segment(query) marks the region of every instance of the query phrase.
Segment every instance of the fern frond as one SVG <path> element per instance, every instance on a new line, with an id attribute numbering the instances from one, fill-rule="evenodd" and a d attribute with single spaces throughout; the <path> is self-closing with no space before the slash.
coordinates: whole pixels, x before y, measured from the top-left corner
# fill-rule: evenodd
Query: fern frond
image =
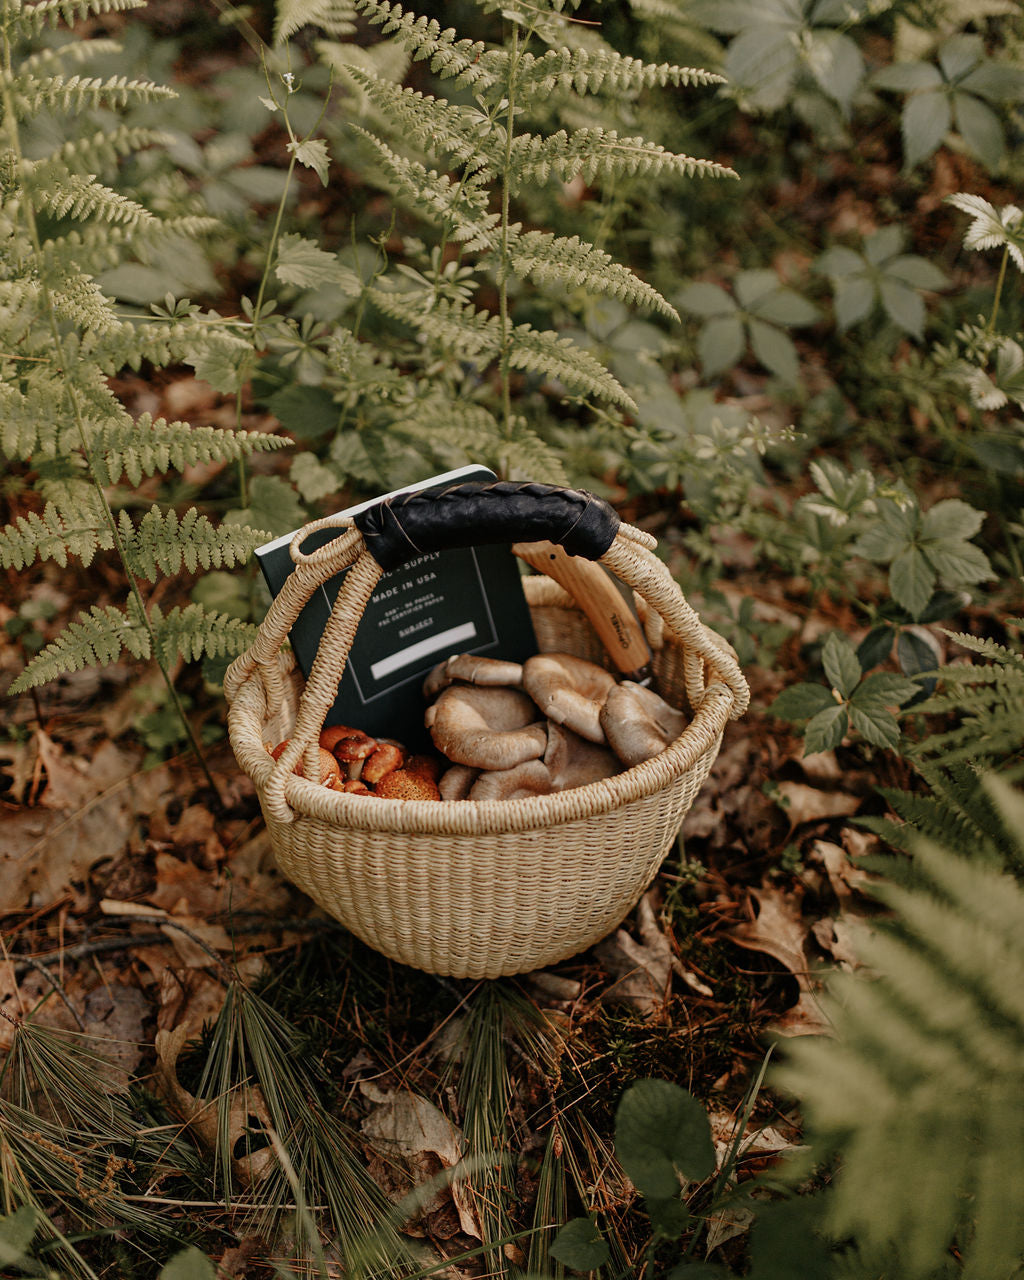
<path id="1" fill-rule="evenodd" d="M 282 45 L 306 26 L 317 27 L 330 36 L 339 37 L 353 34 L 356 29 L 355 21 L 356 13 L 355 5 L 349 0 L 280 0 L 275 7 L 274 40 L 275 47 Z"/>
<path id="2" fill-rule="evenodd" d="M 31 187 L 34 198 L 39 205 L 55 216 L 79 218 L 96 217 L 105 222 L 122 224 L 134 227 L 156 221 L 155 215 L 137 202 L 119 194 L 100 183 L 92 175 L 70 174 L 50 185 L 48 177 L 41 183 L 42 171 L 32 175 Z"/>
<path id="3" fill-rule="evenodd" d="M 576 236 L 558 237 L 546 232 L 533 231 L 509 236 L 508 247 L 509 266 L 521 278 L 532 278 L 540 284 L 556 283 L 568 289 L 580 288 L 588 291 L 611 295 L 626 303 L 648 307 L 671 319 L 679 320 L 678 313 L 660 293 L 606 253 Z"/>
<path id="4" fill-rule="evenodd" d="M 119 323 L 113 314 L 108 300 L 95 280 L 73 267 L 65 272 L 59 288 L 50 288 L 49 295 L 55 311 L 60 319 L 68 321 L 80 329 L 88 330 L 97 335 L 116 329 Z"/>
<path id="5" fill-rule="evenodd" d="M 1019 665 L 1024 672 L 1024 655 L 1010 648 L 987 638 L 976 637 L 968 633 L 958 633 L 943 629 L 944 633 L 962 647 L 1002 664 Z M 946 668 L 942 674 L 948 675 L 957 670 L 956 668 Z M 973 670 L 969 668 L 960 670 Z"/>
<path id="6" fill-rule="evenodd" d="M 468 359 L 492 359 L 498 355 L 501 340 L 499 316 L 477 310 L 468 304 L 446 299 L 437 299 L 431 307 L 430 300 L 418 291 L 391 292 L 375 288 L 368 291 L 368 297 L 375 307 L 387 315 L 416 328 L 423 340 L 434 341 L 453 350 Z"/>
<path id="7" fill-rule="evenodd" d="M 800 1098 L 809 1138 L 843 1150 L 843 1165 L 835 1186 L 830 1227 L 840 1239 L 849 1234 L 870 1247 L 893 1248 L 900 1254 L 891 1273 L 913 1280 L 940 1274 L 952 1246 L 962 1258 L 964 1277 L 1009 1277 L 1016 1273 L 1024 1246 L 1024 1220 L 1008 1207 L 1024 1174 L 1024 889 L 999 871 L 925 841 L 915 841 L 912 880 L 881 884 L 875 891 L 896 916 L 861 936 L 856 951 L 873 976 L 839 975 L 831 980 L 827 1009 L 838 1033 L 834 1039 L 800 1038 L 788 1042 L 787 1063 L 775 1081 Z M 1019 822 L 1020 796 L 990 780 L 994 800 L 1024 859 Z M 935 1160 L 936 1135 L 941 1135 L 942 1160 Z"/>
<path id="8" fill-rule="evenodd" d="M 26 56 L 20 60 L 18 71 L 19 75 L 27 73 L 34 75 L 46 74 L 64 67 L 66 63 L 84 64 L 94 58 L 120 53 L 122 47 L 117 41 L 99 37 L 83 40 L 72 40 L 65 44 L 40 50 Z"/>
<path id="9" fill-rule="evenodd" d="M 113 538 L 94 490 L 89 495 L 91 500 L 60 507 L 48 501 L 41 515 L 33 512 L 16 518 L 14 522 L 0 530 L 0 567 L 22 569 L 38 560 L 53 560 L 64 569 L 70 556 L 77 557 L 85 567 L 90 564 L 97 550 L 113 548 Z"/>
<path id="10" fill-rule="evenodd" d="M 265 433 L 195 426 L 185 421 L 169 421 L 146 414 L 133 421 L 127 414 L 115 421 L 104 421 L 93 435 L 90 450 L 97 479 L 104 486 L 116 484 L 124 475 L 134 487 L 145 476 L 216 462 L 234 461 L 251 453 L 287 447 L 293 442 L 286 437 Z"/>
<path id="11" fill-rule="evenodd" d="M 442 78 L 456 78 L 456 86 L 482 88 L 494 84 L 494 74 L 482 60 L 487 48 L 484 42 L 458 38 L 454 28 L 443 29 L 435 19 L 419 16 L 397 3 L 391 3 L 387 0 L 355 0 L 356 8 L 374 25 L 380 27 L 383 35 L 391 37 L 411 53 L 414 61 L 430 60 L 430 70 Z"/>
<path id="12" fill-rule="evenodd" d="M 122 75 L 104 79 L 74 75 L 67 77 L 61 75 L 37 76 L 20 72 L 0 72 L 0 81 L 5 81 L 18 114 L 25 116 L 47 109 L 67 114 L 96 108 L 102 105 L 114 109 L 123 108 L 132 103 L 148 103 L 172 99 L 178 96 L 174 90 L 148 81 L 132 80 Z"/>
<path id="13" fill-rule="evenodd" d="M 105 166 L 114 166 L 121 157 L 139 152 L 150 146 L 165 145 L 171 137 L 167 133 L 151 128 L 121 125 L 109 130 L 102 130 L 88 136 L 67 140 L 55 151 L 37 160 L 24 162 L 23 171 L 27 182 L 36 187 L 51 185 L 60 181 L 70 172 L 84 173 Z"/>
<path id="14" fill-rule="evenodd" d="M 9 691 L 13 694 L 21 693 L 59 677 L 95 665 L 110 665 L 125 649 L 137 660 L 151 657 L 151 645 L 148 631 L 133 596 L 123 610 L 110 606 L 94 606 L 87 612 L 80 612 L 75 620 L 68 623 L 58 636 L 36 655 L 12 684 Z"/>
<path id="15" fill-rule="evenodd" d="M 547 182 L 553 172 L 564 183 L 581 174 L 588 183 L 622 174 L 632 176 L 739 177 L 733 169 L 712 161 L 670 152 L 660 145 L 638 136 L 620 137 L 617 131 L 596 127 L 579 129 L 569 135 L 564 129 L 547 136 L 523 134 L 513 138 L 506 178 L 518 189 L 525 184 Z M 479 143 L 493 167 L 504 171 L 504 131 L 497 128 Z"/>
<path id="16" fill-rule="evenodd" d="M 112 376 L 125 366 L 137 370 L 147 361 L 156 365 L 190 362 L 201 352 L 208 361 L 215 353 L 228 361 L 243 361 L 251 354 L 251 345 L 243 339 L 212 324 L 211 320 L 193 316 L 168 320 L 153 318 L 138 324 L 123 323 L 103 333 L 83 335 L 83 352 Z"/>
<path id="17" fill-rule="evenodd" d="M 73 426 L 55 421 L 54 406 L 61 401 L 60 380 L 54 376 L 46 376 L 36 372 L 35 378 L 28 380 L 24 391 L 7 382 L 0 382 L 0 448 L 8 459 L 30 460 L 36 457 L 53 457 L 67 454 L 78 442 Z"/>
<path id="18" fill-rule="evenodd" d="M 173 510 L 162 512 L 155 504 L 136 526 L 124 510 L 118 515 L 119 532 L 127 565 L 135 575 L 156 582 L 161 575 L 175 574 L 183 568 L 194 574 L 200 567 L 207 570 L 245 562 L 254 548 L 269 540 L 271 533 L 236 524 L 214 525 L 195 508 L 191 508 L 180 519 Z"/>
<path id="19" fill-rule="evenodd" d="M 165 615 L 154 605 L 149 616 L 156 636 L 158 655 L 167 666 L 180 657 L 187 661 L 197 661 L 204 657 L 216 658 L 235 655 L 242 652 L 254 642 L 258 629 L 255 625 L 194 603 L 182 608 L 177 606 Z"/>
<path id="20" fill-rule="evenodd" d="M 184 215 L 135 228 L 105 225 L 71 229 L 66 234 L 46 240 L 41 246 L 43 259 L 48 269 L 65 271 L 76 265 L 97 272 L 123 263 L 126 247 L 142 258 L 150 249 L 174 236 L 190 239 L 201 239 L 218 230 L 221 225 L 216 219 L 200 215 Z"/>
<path id="21" fill-rule="evenodd" d="M 426 167 L 418 161 L 399 155 L 377 136 L 357 125 L 351 126 L 373 147 L 384 178 L 394 192 L 408 208 L 432 221 L 450 226 L 452 239 L 468 242 L 468 249 L 497 246 L 500 215 L 488 212 L 488 197 L 477 175 L 469 175 L 461 181 L 454 181 L 447 175 Z"/>
<path id="22" fill-rule="evenodd" d="M 404 88 L 358 67 L 347 66 L 345 73 L 384 116 L 396 135 L 438 157 L 451 156 L 456 162 L 468 165 L 471 171 L 481 170 L 485 158 L 481 152 L 481 139 L 495 129 L 485 114 L 477 108 L 447 103 L 437 98 L 409 88 Z"/>
<path id="23" fill-rule="evenodd" d="M 39 0 L 35 3 L 14 5 L 5 4 L 2 21 L 10 36 L 29 38 L 37 36 L 48 26 L 56 26 L 60 20 L 71 26 L 90 17 L 112 13 L 120 13 L 143 7 L 148 0 Z"/>
<path id="24" fill-rule="evenodd" d="M 544 483 L 562 486 L 568 486 L 570 481 L 560 454 L 523 423 L 518 429 L 514 440 L 506 444 L 503 454 L 502 473 L 512 480 L 527 480 L 535 478 Z"/>
<path id="25" fill-rule="evenodd" d="M 655 86 L 706 86 L 726 83 L 724 76 L 706 70 L 664 63 L 654 64 L 610 50 L 572 50 L 562 48 L 549 50 L 539 57 L 526 53 L 520 58 L 514 85 L 519 93 L 547 95 L 556 90 L 569 90 L 582 94 L 638 92 Z"/>
<path id="26" fill-rule="evenodd" d="M 622 386 L 595 357 L 568 338 L 559 337 L 555 332 L 534 330 L 528 323 L 513 328 L 511 346 L 508 356 L 509 365 L 525 372 L 539 373 L 563 383 L 570 389 L 585 395 L 609 400 L 633 412 L 637 410 L 636 404 Z"/>

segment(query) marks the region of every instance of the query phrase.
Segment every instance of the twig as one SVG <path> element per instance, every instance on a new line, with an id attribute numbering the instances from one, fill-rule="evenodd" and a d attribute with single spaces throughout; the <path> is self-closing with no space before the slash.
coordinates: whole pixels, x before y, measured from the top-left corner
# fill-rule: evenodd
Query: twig
<path id="1" fill-rule="evenodd" d="M 84 1033 L 86 1029 L 82 1019 L 59 981 L 42 962 L 32 957 L 23 957 L 24 963 L 42 975 L 65 1006 L 74 1020 L 79 1030 Z"/>

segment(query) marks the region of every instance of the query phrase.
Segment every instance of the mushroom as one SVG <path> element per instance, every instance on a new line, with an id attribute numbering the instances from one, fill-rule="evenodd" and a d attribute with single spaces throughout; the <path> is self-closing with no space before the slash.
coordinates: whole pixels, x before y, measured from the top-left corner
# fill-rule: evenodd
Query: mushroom
<path id="1" fill-rule="evenodd" d="M 530 657 L 523 665 L 523 687 L 548 719 L 564 726 L 594 743 L 606 742 L 600 719 L 601 707 L 616 681 L 610 672 L 584 659 L 563 653 L 548 653 Z"/>
<path id="2" fill-rule="evenodd" d="M 406 751 L 400 744 L 390 741 L 379 743 L 374 751 L 365 759 L 359 777 L 367 784 L 374 785 L 378 783 L 388 774 L 402 767 L 405 761 Z"/>
<path id="3" fill-rule="evenodd" d="M 620 763 L 614 754 L 607 747 L 593 743 L 568 729 L 553 722 L 548 722 L 548 746 L 543 759 L 552 779 L 552 790 L 559 791 L 571 789 L 614 776 L 620 771 Z"/>
<path id="4" fill-rule="evenodd" d="M 436 784 L 428 778 L 402 770 L 396 770 L 385 775 L 377 785 L 374 793 L 377 797 L 414 800 L 428 800 L 439 801 L 441 797 Z"/>
<path id="5" fill-rule="evenodd" d="M 550 794 L 554 789 L 551 772 L 541 759 L 530 759 L 508 769 L 488 771 L 481 773 L 469 792 L 468 798 L 472 801 L 521 799 L 536 795 Z"/>
<path id="6" fill-rule="evenodd" d="M 600 721 L 612 750 L 627 767 L 631 767 L 661 753 L 683 730 L 687 722 L 684 714 L 671 706 L 652 690 L 631 681 L 621 681 L 610 691 L 601 712 Z"/>
<path id="7" fill-rule="evenodd" d="M 480 769 L 471 766 L 460 764 L 454 764 L 441 775 L 437 783 L 442 800 L 449 801 L 460 801 L 469 798 L 470 790 L 481 773 Z"/>
<path id="8" fill-rule="evenodd" d="M 423 694 L 429 700 L 446 687 L 455 682 L 459 682 L 492 687 L 520 687 L 522 682 L 522 665 L 515 662 L 464 653 L 450 656 L 431 670 L 423 684 Z"/>
<path id="9" fill-rule="evenodd" d="M 319 739 L 320 747 L 332 753 L 341 766 L 346 767 L 348 779 L 355 779 L 360 777 L 363 761 L 379 747 L 377 741 L 361 730 L 341 725 L 322 730 Z"/>
<path id="10" fill-rule="evenodd" d="M 341 772 L 338 762 L 331 752 L 320 747 L 319 752 L 319 776 L 318 781 L 329 788 L 340 786 L 341 782 Z M 277 761 L 289 743 L 289 739 L 285 739 L 270 750 L 271 756 Z M 297 776 L 304 776 L 302 758 L 300 757 L 293 770 Z"/>
<path id="11" fill-rule="evenodd" d="M 438 750 L 453 762 L 488 769 L 507 769 L 527 760 L 542 757 L 547 746 L 546 725 L 537 719 L 537 708 L 530 698 L 516 689 L 479 687 L 471 685 L 453 684 L 443 690 L 435 702 L 426 711 L 424 721 Z"/>
<path id="12" fill-rule="evenodd" d="M 410 756 L 402 767 L 408 772 L 415 773 L 428 778 L 432 781 L 437 782 L 445 770 L 447 764 L 439 757 L 431 754 L 421 753 Z"/>

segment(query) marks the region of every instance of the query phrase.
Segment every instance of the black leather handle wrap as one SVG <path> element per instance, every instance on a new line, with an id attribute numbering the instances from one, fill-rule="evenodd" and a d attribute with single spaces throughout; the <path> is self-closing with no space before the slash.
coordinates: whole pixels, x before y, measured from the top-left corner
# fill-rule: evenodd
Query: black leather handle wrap
<path id="1" fill-rule="evenodd" d="M 603 500 L 585 491 L 538 484 L 501 481 L 488 483 L 474 482 L 433 488 L 396 496 L 355 515 L 354 522 L 364 536 L 368 550 L 385 571 L 392 570 L 423 553 L 477 544 L 549 541 L 562 546 L 567 553 L 596 561 L 613 542 L 620 522 L 616 512 Z"/>

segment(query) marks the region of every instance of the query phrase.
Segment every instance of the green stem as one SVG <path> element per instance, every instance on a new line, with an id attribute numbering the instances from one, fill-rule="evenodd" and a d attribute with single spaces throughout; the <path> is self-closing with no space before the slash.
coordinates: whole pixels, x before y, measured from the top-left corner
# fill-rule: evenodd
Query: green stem
<path id="1" fill-rule="evenodd" d="M 508 301 L 510 202 L 510 173 L 515 115 L 515 86 L 519 54 L 519 26 L 513 23 L 507 92 L 506 139 L 501 191 L 501 220 L 499 306 L 501 333 L 501 352 L 500 369 L 504 433 L 507 441 L 513 436 L 510 373 L 511 335 Z"/>
<path id="2" fill-rule="evenodd" d="M 994 295 L 993 308 L 988 325 L 988 330 L 990 334 L 994 332 L 1007 270 L 1009 250 L 1007 245 L 1004 249 Z"/>
<path id="3" fill-rule="evenodd" d="M 220 793 L 171 677 L 160 653 L 156 634 L 146 608 L 138 581 L 129 564 L 126 549 L 106 493 L 95 472 L 86 425 L 74 383 L 69 377 L 65 387 L 81 448 L 88 467 L 89 478 L 98 496 L 105 520 L 143 624 L 149 637 L 150 647 L 176 711 L 184 728 L 190 745 L 214 794 L 220 798 Z M 40 271 L 39 280 L 54 348 L 65 376 L 72 366 L 58 320 L 51 289 L 44 273 Z M 13 103 L 6 83 L 3 88 L 4 116 L 10 123 L 9 137 L 19 173 L 23 172 L 24 161 Z M 28 192 L 22 187 L 22 204 L 25 220 L 36 261 L 42 262 L 42 245 L 33 204 Z"/>

